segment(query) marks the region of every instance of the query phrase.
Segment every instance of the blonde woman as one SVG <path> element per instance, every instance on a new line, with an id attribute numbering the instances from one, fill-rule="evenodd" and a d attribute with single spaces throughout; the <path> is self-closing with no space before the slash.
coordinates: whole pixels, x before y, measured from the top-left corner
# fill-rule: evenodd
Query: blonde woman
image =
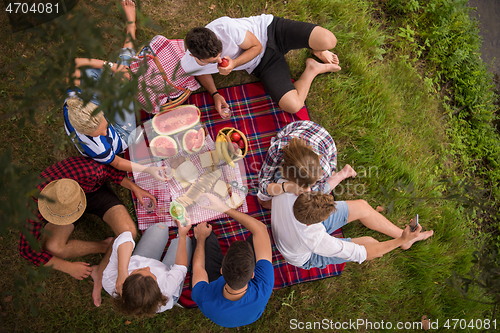
<path id="1" fill-rule="evenodd" d="M 125 171 L 144 172 L 148 173 L 158 181 L 166 181 L 160 172 L 160 168 L 154 167 L 146 167 L 122 158 L 118 154 L 122 153 L 127 149 L 130 142 L 134 140 L 134 134 L 136 126 L 136 120 L 133 103 L 128 108 L 123 108 L 123 112 L 115 114 L 114 124 L 111 124 L 102 111 L 93 114 L 99 104 L 98 94 L 94 94 L 90 102 L 84 105 L 83 101 L 79 97 L 80 91 L 78 88 L 74 90 L 68 89 L 68 95 L 63 108 L 65 130 L 72 140 L 76 147 L 82 155 L 93 159 L 102 164 L 107 164 L 119 170 Z M 132 41 L 135 37 L 136 26 L 135 21 L 136 15 L 134 2 L 130 0 L 125 0 L 121 2 L 127 21 L 127 35 L 129 36 L 120 52 L 120 64 L 101 60 L 80 58 L 75 59 L 76 68 L 74 86 L 82 86 L 82 67 L 86 67 L 85 76 L 94 80 L 98 81 L 103 72 L 103 67 L 108 66 L 113 73 L 124 72 L 126 75 L 130 60 L 135 54 Z M 121 101 L 116 102 L 121 106 Z"/>

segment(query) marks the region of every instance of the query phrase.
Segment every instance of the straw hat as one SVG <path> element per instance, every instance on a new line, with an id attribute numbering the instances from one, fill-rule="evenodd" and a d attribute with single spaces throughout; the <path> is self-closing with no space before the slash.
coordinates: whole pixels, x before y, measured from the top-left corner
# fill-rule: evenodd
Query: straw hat
<path id="1" fill-rule="evenodd" d="M 50 182 L 41 192 L 42 197 L 38 199 L 38 208 L 43 217 L 48 221 L 57 225 L 68 225 L 78 220 L 84 213 L 86 206 L 86 197 L 84 191 L 76 181 L 71 179 L 61 179 Z"/>

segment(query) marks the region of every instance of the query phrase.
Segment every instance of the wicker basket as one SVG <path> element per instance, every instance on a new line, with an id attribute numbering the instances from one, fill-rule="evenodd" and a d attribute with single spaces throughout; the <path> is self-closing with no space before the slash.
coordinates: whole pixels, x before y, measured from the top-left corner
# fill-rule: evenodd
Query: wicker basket
<path id="1" fill-rule="evenodd" d="M 242 158 L 243 158 L 247 155 L 248 151 L 248 141 L 244 133 L 237 129 L 232 127 L 225 127 L 219 130 L 218 135 L 221 133 L 225 134 L 229 136 L 232 134 L 230 133 L 236 132 L 240 135 L 244 142 L 245 146 L 242 150 Z"/>

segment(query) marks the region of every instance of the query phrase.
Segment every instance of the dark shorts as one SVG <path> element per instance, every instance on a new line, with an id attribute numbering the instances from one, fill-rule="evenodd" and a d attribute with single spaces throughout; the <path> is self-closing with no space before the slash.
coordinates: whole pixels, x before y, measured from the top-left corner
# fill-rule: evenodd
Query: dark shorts
<path id="1" fill-rule="evenodd" d="M 221 271 L 222 263 L 224 256 L 221 249 L 220 244 L 216 235 L 212 230 L 210 235 L 206 238 L 205 243 L 205 269 L 208 275 L 209 283 L 216 280 L 221 276 L 222 276 Z M 192 242 L 193 254 L 196 250 L 197 242 L 196 237 L 192 237 Z M 193 280 L 191 276 L 191 281 Z"/>
<path id="2" fill-rule="evenodd" d="M 205 269 L 208 275 L 209 283 L 214 281 L 222 276 L 221 272 L 222 262 L 224 258 L 218 239 L 216 234 L 212 231 L 210 235 L 206 238 L 205 243 Z M 255 257 L 255 252 L 253 244 L 253 235 L 249 234 L 251 235 L 245 240 L 250 243 Z M 196 237 L 192 237 L 192 244 L 193 254 L 196 250 L 197 242 Z M 192 276 L 191 279 L 192 282 Z"/>
<path id="3" fill-rule="evenodd" d="M 86 193 L 87 202 L 87 206 L 85 212 L 96 215 L 102 219 L 105 213 L 111 208 L 117 205 L 124 205 L 121 201 L 113 191 L 109 183 L 105 182 L 96 192 Z"/>
<path id="4" fill-rule="evenodd" d="M 284 55 L 291 50 L 296 49 L 309 48 L 309 38 L 312 31 L 317 25 L 310 23 L 291 20 L 278 17 L 274 17 L 273 21 L 268 27 L 268 39 L 264 55 L 258 66 L 254 69 L 253 74 L 260 79 L 263 84 L 266 91 L 271 97 L 274 102 L 278 104 L 281 98 L 288 92 L 295 89 L 291 79 L 290 71 Z"/>

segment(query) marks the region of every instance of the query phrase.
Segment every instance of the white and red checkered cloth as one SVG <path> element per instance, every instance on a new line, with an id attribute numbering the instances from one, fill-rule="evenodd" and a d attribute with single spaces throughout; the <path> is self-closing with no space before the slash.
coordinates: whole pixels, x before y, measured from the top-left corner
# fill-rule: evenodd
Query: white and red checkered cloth
<path id="1" fill-rule="evenodd" d="M 156 180 L 150 175 L 146 173 L 140 173 L 134 172 L 133 175 L 136 184 L 157 197 L 158 201 L 156 209 L 152 212 L 148 213 L 145 208 L 136 201 L 135 203 L 138 220 L 138 225 L 140 230 L 145 230 L 150 226 L 156 223 L 163 222 L 170 226 L 176 226 L 169 212 L 171 201 L 183 195 L 190 187 L 183 188 L 174 176 L 169 182 L 160 182 Z M 187 208 L 187 214 L 193 224 L 214 220 L 225 216 L 225 214 L 204 209 L 197 204 Z M 233 168 L 221 161 L 219 166 L 222 171 L 222 175 L 220 179 L 227 183 L 233 181 L 237 181 L 240 187 L 246 183 L 245 175 L 240 171 L 245 169 L 238 164 L 243 163 L 243 159 L 237 162 L 237 167 Z M 205 145 L 198 153 L 190 154 L 180 149 L 180 156 L 188 157 L 198 170 L 199 177 L 207 171 L 213 171 L 209 169 L 202 168 L 199 155 L 210 150 L 215 150 L 215 146 L 211 137 L 208 134 L 205 139 Z M 249 210 L 245 198 L 247 194 L 231 186 L 232 193 L 237 193 L 243 199 L 243 203 L 238 210 L 245 213 Z M 168 160 L 148 163 L 142 165 L 159 167 L 166 166 L 170 166 Z M 228 199 L 229 195 L 222 199 L 224 201 Z"/>
<path id="2" fill-rule="evenodd" d="M 161 105 L 167 102 L 169 97 L 173 99 L 181 95 L 183 92 L 172 87 L 167 95 L 165 88 L 166 83 L 163 79 L 153 59 L 145 57 L 143 58 L 136 58 L 130 65 L 131 70 L 135 73 L 139 70 L 140 64 L 147 61 L 147 72 L 139 78 L 139 91 L 137 97 L 144 110 L 151 113 L 159 113 Z M 176 66 L 179 64 L 181 59 L 185 54 L 184 41 L 180 39 L 170 40 L 163 36 L 157 35 L 151 41 L 149 45 L 158 58 L 164 71 L 169 79 L 174 85 L 194 91 L 201 87 L 193 76 L 189 75 L 179 66 L 175 76 L 175 80 L 172 80 Z M 147 106 L 145 94 L 148 98 L 152 106 L 152 109 Z"/>

